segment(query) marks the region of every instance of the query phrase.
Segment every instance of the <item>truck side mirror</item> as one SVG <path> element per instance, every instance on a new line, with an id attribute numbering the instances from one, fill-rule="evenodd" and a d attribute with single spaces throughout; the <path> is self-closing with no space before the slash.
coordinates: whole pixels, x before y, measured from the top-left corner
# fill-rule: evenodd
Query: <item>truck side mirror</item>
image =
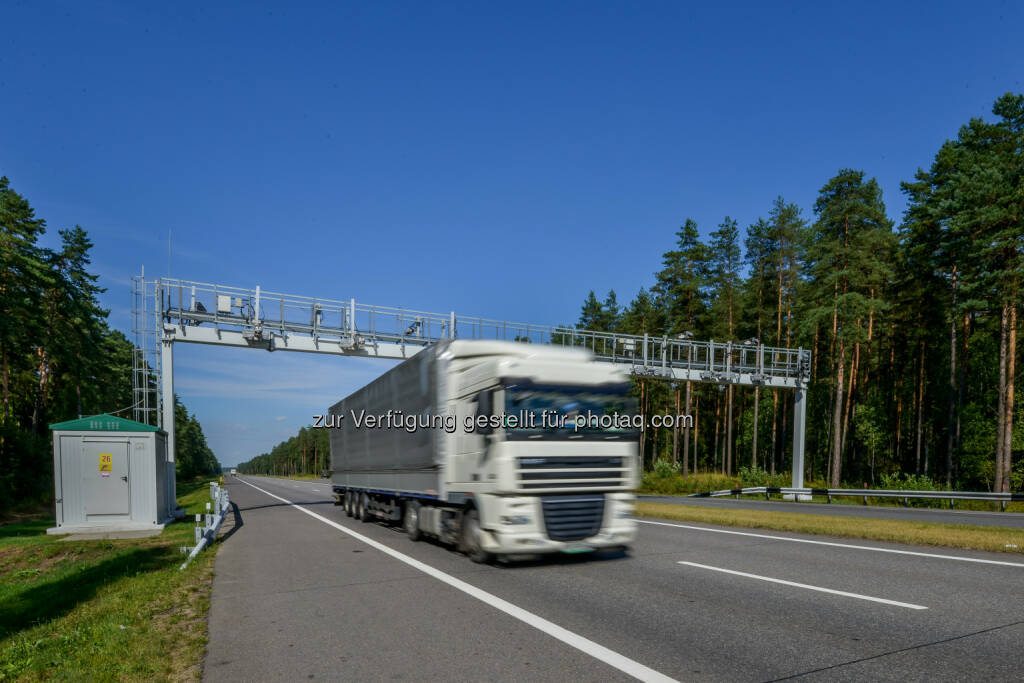
<path id="1" fill-rule="evenodd" d="M 478 405 L 476 413 L 477 417 L 482 416 L 490 417 L 492 415 L 493 405 L 492 401 L 493 395 L 490 390 L 480 391 L 477 397 L 477 403 Z M 482 435 L 490 435 L 493 431 L 489 424 L 482 427 L 478 427 L 476 431 Z"/>

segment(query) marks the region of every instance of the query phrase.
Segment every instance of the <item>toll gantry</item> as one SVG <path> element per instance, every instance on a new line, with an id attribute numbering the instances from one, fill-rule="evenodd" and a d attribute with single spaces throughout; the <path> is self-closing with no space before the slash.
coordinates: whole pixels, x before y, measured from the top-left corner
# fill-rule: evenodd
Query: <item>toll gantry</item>
<path id="1" fill-rule="evenodd" d="M 134 419 L 162 427 L 168 434 L 168 451 L 173 454 L 173 344 L 194 343 L 276 351 L 290 351 L 400 360 L 409 358 L 430 344 L 449 339 L 483 339 L 572 346 L 591 350 L 597 360 L 626 366 L 632 375 L 678 382 L 696 382 L 792 389 L 794 393 L 793 488 L 803 488 L 804 442 L 807 391 L 811 362 L 810 350 L 765 346 L 754 338 L 743 342 L 694 340 L 690 332 L 677 335 L 637 335 L 508 321 L 367 304 L 351 298 L 306 297 L 262 290 L 165 278 L 148 278 L 143 274 L 133 278 L 133 312 L 136 349 L 133 376 Z"/>

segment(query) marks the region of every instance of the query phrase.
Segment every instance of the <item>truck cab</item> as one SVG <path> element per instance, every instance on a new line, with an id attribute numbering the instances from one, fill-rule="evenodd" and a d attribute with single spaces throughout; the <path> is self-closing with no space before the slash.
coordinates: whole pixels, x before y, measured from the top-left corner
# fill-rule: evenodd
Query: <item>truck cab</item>
<path id="1" fill-rule="evenodd" d="M 636 524 L 632 517 L 638 474 L 638 434 L 627 421 L 635 411 L 627 376 L 609 364 L 594 362 L 589 351 L 479 341 L 468 350 L 452 343 L 448 374 L 454 386 L 447 408 L 458 416 L 460 428 L 452 442 L 451 467 L 444 478 L 448 500 L 471 499 L 479 518 L 479 542 L 484 553 L 576 552 L 628 544 L 635 538 Z"/>

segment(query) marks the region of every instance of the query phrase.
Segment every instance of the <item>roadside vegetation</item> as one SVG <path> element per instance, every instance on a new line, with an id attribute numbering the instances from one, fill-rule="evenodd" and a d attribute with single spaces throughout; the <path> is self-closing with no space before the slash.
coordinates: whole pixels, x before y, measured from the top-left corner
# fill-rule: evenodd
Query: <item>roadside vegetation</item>
<path id="1" fill-rule="evenodd" d="M 908 544 L 1020 554 L 1024 553 L 1024 530 L 959 524 L 951 524 L 794 513 L 766 510 L 726 509 L 639 501 L 636 507 L 637 516 L 697 523 L 811 534 Z"/>
<path id="2" fill-rule="evenodd" d="M 53 503 L 52 447 L 48 424 L 106 412 L 132 418 L 134 345 L 121 331 L 108 327 L 108 311 L 99 306 L 98 295 L 104 292 L 90 266 L 93 244 L 87 232 L 79 226 L 58 230 L 60 247 L 52 249 L 39 244 L 46 231 L 46 221 L 36 216 L 28 200 L 15 191 L 6 177 L 0 176 L 0 519 L 12 512 L 28 512 Z M 219 466 L 196 420 L 175 396 L 176 452 L 177 477 L 184 478 L 219 473 Z"/>
<path id="3" fill-rule="evenodd" d="M 592 290 L 582 303 L 576 328 L 672 339 L 711 340 L 737 348 L 767 346 L 809 350 L 805 471 L 810 481 L 878 486 L 885 475 L 925 475 L 946 489 L 1019 491 L 1024 473 L 1024 430 L 1015 427 L 1024 417 L 1024 403 L 1015 397 L 1015 381 L 1023 360 L 1019 327 L 1024 296 L 1024 251 L 1020 247 L 1024 209 L 1024 95 L 1007 93 L 993 103 L 991 117 L 968 120 L 916 168 L 910 167 L 901 188 L 908 206 L 901 216 L 890 215 L 878 183 L 866 170 L 842 168 L 821 183 L 813 205 L 801 207 L 779 196 L 759 218 L 742 227 L 723 205 L 721 222 L 713 228 L 685 218 L 672 240 L 667 233 L 659 268 L 627 303 L 610 290 L 602 300 Z M 741 466 L 760 467 L 774 474 L 792 468 L 793 395 L 790 389 L 708 382 L 676 382 L 638 375 L 634 379 L 640 414 L 691 415 L 692 427 L 647 429 L 641 441 L 641 457 L 647 470 L 661 458 L 680 464 L 683 474 L 713 471 L 736 476 Z M 692 362 L 705 362 L 698 347 Z"/>
<path id="4" fill-rule="evenodd" d="M 258 455 L 250 460 L 237 465 L 238 473 L 243 474 L 257 474 L 304 479 L 318 479 L 321 472 L 330 468 L 329 429 L 315 429 L 311 427 L 301 427 L 296 435 L 275 445 L 269 452 Z"/>
<path id="5" fill-rule="evenodd" d="M 678 466 L 663 460 L 657 462 L 652 470 L 643 474 L 641 485 L 638 492 L 643 494 L 684 496 L 692 494 L 720 490 L 766 486 L 771 487 L 788 487 L 792 486 L 791 473 L 785 472 L 770 473 L 760 468 L 741 467 L 736 475 L 729 476 L 718 473 L 701 473 L 682 476 Z M 924 475 L 894 473 L 881 476 L 873 488 L 884 490 L 932 491 L 946 490 L 943 482 L 937 482 Z M 905 501 L 897 498 L 867 497 L 867 504 L 873 506 L 933 508 L 948 508 L 948 499 L 921 499 L 909 498 Z M 957 510 L 1002 511 L 1001 504 L 992 502 L 956 500 L 954 506 Z M 864 505 L 863 497 L 833 496 L 831 504 Z M 830 482 L 822 479 L 804 482 L 807 488 L 830 488 Z M 1024 512 L 1024 502 L 1007 503 L 1006 512 Z M 864 483 L 841 482 L 840 488 L 858 489 L 864 487 Z M 739 498 L 765 500 L 765 494 L 751 494 Z M 815 495 L 811 502 L 828 502 L 827 497 Z M 1019 477 L 1015 477 L 1014 490 L 1021 490 Z M 772 494 L 770 500 L 782 500 L 782 495 Z"/>
<path id="6" fill-rule="evenodd" d="M 45 530 L 54 524 L 52 516 L 0 526 L 0 680 L 70 679 L 75 680 L 199 680 L 207 635 L 206 625 L 216 548 L 200 553 L 184 572 L 178 570 L 185 557 L 178 548 L 194 544 L 192 516 L 170 525 L 158 536 L 143 539 L 66 541 L 60 536 L 47 536 Z M 203 512 L 209 499 L 208 479 L 178 482 L 178 501 L 189 514 Z"/>

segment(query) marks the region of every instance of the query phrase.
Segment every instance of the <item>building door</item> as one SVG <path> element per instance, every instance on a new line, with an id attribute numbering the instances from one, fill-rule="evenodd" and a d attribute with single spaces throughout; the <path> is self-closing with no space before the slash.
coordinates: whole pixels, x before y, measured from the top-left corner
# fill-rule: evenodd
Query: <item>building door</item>
<path id="1" fill-rule="evenodd" d="M 99 521 L 116 518 L 130 518 L 130 510 L 129 444 L 125 442 L 91 442 L 87 441 L 82 444 L 81 452 L 82 462 L 82 484 L 84 511 L 86 521 Z"/>

